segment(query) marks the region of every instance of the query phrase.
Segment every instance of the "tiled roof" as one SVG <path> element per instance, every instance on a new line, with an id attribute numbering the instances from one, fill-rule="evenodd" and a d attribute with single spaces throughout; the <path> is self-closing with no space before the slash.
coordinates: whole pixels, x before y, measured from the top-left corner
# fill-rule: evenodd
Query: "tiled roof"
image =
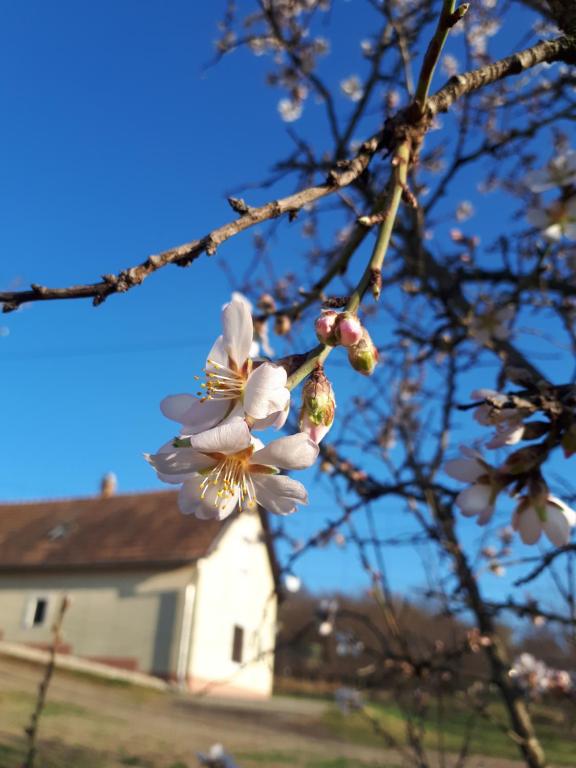
<path id="1" fill-rule="evenodd" d="M 192 516 L 183 516 L 177 507 L 177 494 L 172 491 L 156 492 L 52 501 L 0 504 L 0 569 L 34 569 L 38 568 L 127 566 L 148 563 L 167 566 L 195 560 L 206 555 L 220 532 L 229 522 L 202 521 Z"/>

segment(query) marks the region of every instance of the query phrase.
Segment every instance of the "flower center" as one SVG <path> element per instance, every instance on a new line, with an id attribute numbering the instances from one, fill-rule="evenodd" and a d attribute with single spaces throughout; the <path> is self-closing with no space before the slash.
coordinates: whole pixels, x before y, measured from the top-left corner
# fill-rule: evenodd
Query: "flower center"
<path id="1" fill-rule="evenodd" d="M 203 500 L 211 486 L 215 490 L 214 499 L 214 505 L 218 506 L 237 496 L 241 506 L 252 508 L 256 505 L 256 494 L 249 467 L 249 461 L 254 451 L 253 445 L 237 453 L 228 455 L 214 452 L 208 455 L 217 461 L 216 465 L 208 471 L 200 485 L 201 491 L 201 497 Z"/>
<path id="2" fill-rule="evenodd" d="M 203 391 L 197 393 L 203 403 L 207 400 L 235 400 L 241 398 L 250 372 L 250 360 L 240 369 L 229 359 L 227 366 L 212 360 L 207 359 L 208 367 L 203 370 L 207 381 L 200 385 Z M 201 379 L 197 375 L 196 380 Z"/>

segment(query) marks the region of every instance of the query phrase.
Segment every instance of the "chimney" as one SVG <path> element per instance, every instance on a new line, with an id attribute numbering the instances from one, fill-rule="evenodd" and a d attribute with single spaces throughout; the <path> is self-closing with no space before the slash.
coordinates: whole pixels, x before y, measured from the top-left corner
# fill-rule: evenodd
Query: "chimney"
<path id="1" fill-rule="evenodd" d="M 109 498 L 115 495 L 117 488 L 117 478 L 114 472 L 107 472 L 103 477 L 101 481 L 100 488 L 100 494 L 102 498 Z"/>

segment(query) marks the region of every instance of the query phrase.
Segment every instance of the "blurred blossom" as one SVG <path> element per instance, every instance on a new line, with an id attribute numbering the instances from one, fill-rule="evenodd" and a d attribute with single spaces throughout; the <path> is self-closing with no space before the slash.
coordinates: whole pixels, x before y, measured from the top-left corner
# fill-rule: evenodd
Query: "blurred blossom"
<path id="1" fill-rule="evenodd" d="M 561 187 L 576 183 L 576 152 L 571 150 L 555 157 L 543 168 L 532 171 L 527 174 L 524 181 L 527 187 L 533 192 L 538 193 L 552 189 L 557 187 Z"/>
<path id="2" fill-rule="evenodd" d="M 295 122 L 301 117 L 303 110 L 303 103 L 300 101 L 295 101 L 289 98 L 283 98 L 278 103 L 278 110 L 282 119 L 286 122 Z"/>
<path id="3" fill-rule="evenodd" d="M 575 686 L 573 678 L 567 671 L 555 669 L 547 666 L 544 662 L 537 659 L 531 654 L 523 653 L 515 659 L 509 674 L 528 695 L 534 697 L 549 693 L 566 694 L 573 692 Z"/>
<path id="4" fill-rule="evenodd" d="M 291 593 L 296 593 L 300 590 L 301 586 L 301 582 L 299 578 L 292 574 L 286 574 L 284 577 L 284 586 L 286 590 Z"/>
<path id="5" fill-rule="evenodd" d="M 457 74 L 459 67 L 458 60 L 454 56 L 450 54 L 446 54 L 442 59 L 442 70 L 449 78 Z"/>
<path id="6" fill-rule="evenodd" d="M 471 484 L 457 495 L 455 502 L 465 517 L 476 516 L 478 525 L 484 525 L 488 523 L 494 513 L 494 503 L 502 487 L 498 482 L 495 470 L 491 465 L 484 461 L 480 453 L 474 451 L 466 446 L 461 446 L 463 457 L 449 461 L 444 466 L 444 472 L 454 479 Z"/>
<path id="7" fill-rule="evenodd" d="M 488 308 L 484 313 L 475 315 L 471 320 L 469 324 L 469 328 L 470 334 L 478 344 L 487 344 L 492 338 L 500 341 L 508 339 L 512 332 L 512 324 L 515 314 L 515 308 L 511 303 L 499 308 Z"/>
<path id="8" fill-rule="evenodd" d="M 459 203 L 456 212 L 456 219 L 459 221 L 464 221 L 470 218 L 474 213 L 474 208 L 471 202 L 467 201 L 463 201 Z"/>
<path id="9" fill-rule="evenodd" d="M 365 39 L 360 42 L 361 52 L 367 57 L 373 55 L 374 51 L 374 46 L 371 40 Z"/>
<path id="10" fill-rule="evenodd" d="M 395 90 L 391 90 L 386 93 L 385 98 L 386 104 L 389 110 L 393 110 L 397 109 L 400 103 L 400 93 Z"/>
<path id="11" fill-rule="evenodd" d="M 342 91 L 351 101 L 355 102 L 360 101 L 364 93 L 364 91 L 360 80 L 356 75 L 352 75 L 340 82 L 340 87 Z"/>
<path id="12" fill-rule="evenodd" d="M 572 240 L 576 240 L 576 196 L 565 200 L 558 200 L 548 207 L 538 208 L 529 208 L 526 213 L 526 217 L 530 224 L 541 231 L 542 236 L 548 240 L 553 241 L 559 241 L 563 236 Z"/>
<path id="13" fill-rule="evenodd" d="M 545 490 L 531 495 L 521 497 L 514 513 L 512 522 L 513 528 L 519 532 L 523 542 L 528 545 L 536 544 L 543 532 L 554 546 L 564 546 L 570 542 L 571 530 L 576 524 L 576 512 L 559 498 L 547 494 Z"/>

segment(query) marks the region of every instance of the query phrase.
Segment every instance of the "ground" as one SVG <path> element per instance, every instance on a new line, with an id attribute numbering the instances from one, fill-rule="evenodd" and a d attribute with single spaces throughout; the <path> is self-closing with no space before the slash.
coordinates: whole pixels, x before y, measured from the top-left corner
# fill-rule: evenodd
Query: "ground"
<path id="1" fill-rule="evenodd" d="M 338 715 L 327 702 L 302 698 L 276 697 L 269 702 L 243 702 L 192 698 L 178 693 L 166 693 L 103 681 L 71 673 L 57 672 L 50 686 L 47 705 L 40 724 L 37 768 L 191 768 L 197 767 L 196 751 L 207 751 L 212 744 L 220 742 L 234 755 L 241 768 L 382 768 L 399 768 L 402 764 L 397 755 L 379 746 L 375 737 L 365 739 L 359 725 Z M 24 753 L 23 729 L 28 724 L 42 670 L 38 666 L 0 657 L 0 768 L 17 768 Z M 467 765 L 471 768 L 514 768 L 520 764 L 505 759 L 473 757 Z M 444 768 L 450 768 L 452 761 L 447 759 Z"/>

